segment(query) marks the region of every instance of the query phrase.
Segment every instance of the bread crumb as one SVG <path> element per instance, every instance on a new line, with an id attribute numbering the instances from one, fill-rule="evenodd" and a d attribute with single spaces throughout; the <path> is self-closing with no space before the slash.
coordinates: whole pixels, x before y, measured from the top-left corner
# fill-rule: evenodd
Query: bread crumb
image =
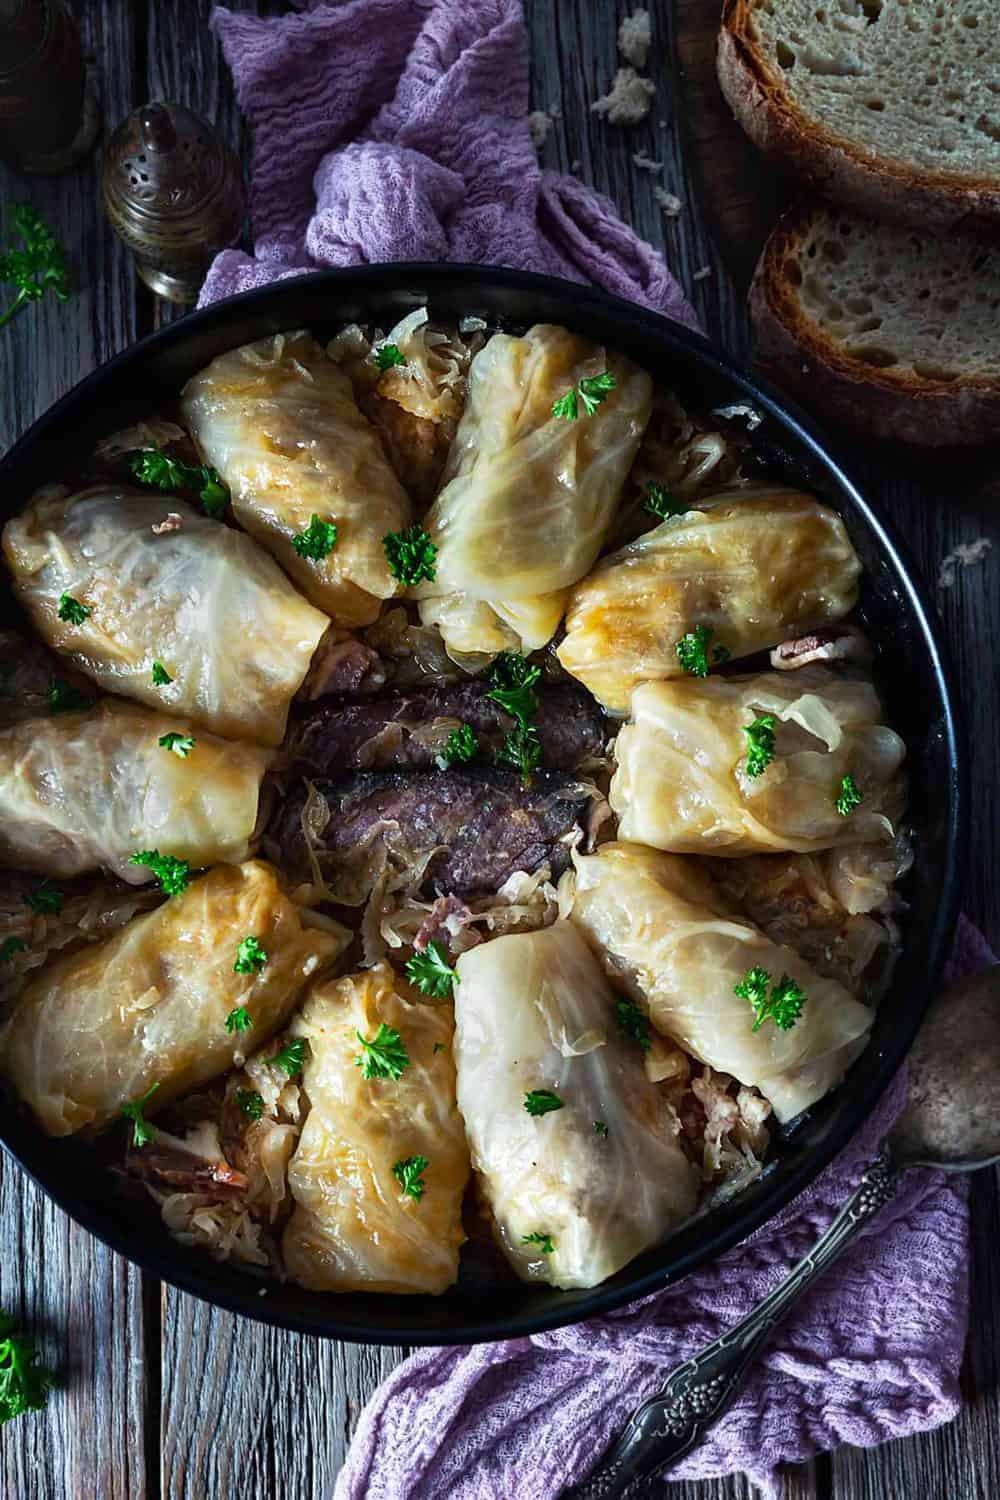
<path id="1" fill-rule="evenodd" d="M 623 19 L 618 32 L 618 48 L 625 61 L 637 68 L 643 67 L 647 60 L 651 39 L 651 23 L 648 11 L 641 9 Z"/>
<path id="2" fill-rule="evenodd" d="M 633 153 L 632 159 L 635 166 L 641 170 L 647 171 L 654 174 L 659 174 L 663 169 L 663 163 L 650 157 L 645 151 Z"/>
<path id="3" fill-rule="evenodd" d="M 959 543 L 942 561 L 938 577 L 937 586 L 940 590 L 952 588 L 955 584 L 958 568 L 965 568 L 981 562 L 985 559 L 986 553 L 992 549 L 992 541 L 986 537 L 981 537 L 970 543 Z"/>
<path id="4" fill-rule="evenodd" d="M 591 106 L 591 111 L 606 116 L 610 124 L 632 125 L 638 123 L 648 115 L 656 86 L 651 79 L 641 77 L 632 66 L 619 68 L 607 94 L 596 100 Z"/>
<path id="5" fill-rule="evenodd" d="M 536 110 L 529 113 L 527 120 L 532 146 L 536 151 L 540 151 L 544 146 L 547 138 L 554 125 L 554 118 L 551 113 L 541 110 Z"/>
<path id="6" fill-rule="evenodd" d="M 657 185 L 654 189 L 655 199 L 665 217 L 672 219 L 679 216 L 683 207 L 682 200 L 674 194 Z"/>
<path id="7" fill-rule="evenodd" d="M 704 280 L 711 276 L 711 267 L 707 266 L 704 266 L 693 273 L 693 281 L 699 281 Z"/>

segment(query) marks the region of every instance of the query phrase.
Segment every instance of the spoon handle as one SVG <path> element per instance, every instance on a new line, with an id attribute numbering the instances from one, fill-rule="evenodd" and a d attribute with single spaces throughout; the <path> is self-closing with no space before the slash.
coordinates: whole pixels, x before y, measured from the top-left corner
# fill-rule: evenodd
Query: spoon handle
<path id="1" fill-rule="evenodd" d="M 645 1480 L 692 1449 L 733 1399 L 746 1369 L 766 1339 L 803 1292 L 818 1279 L 859 1231 L 895 1194 L 899 1170 L 892 1161 L 886 1146 L 823 1235 L 780 1285 L 744 1319 L 670 1374 L 665 1384 L 635 1412 L 592 1476 L 564 1492 L 563 1500 L 625 1500 Z"/>

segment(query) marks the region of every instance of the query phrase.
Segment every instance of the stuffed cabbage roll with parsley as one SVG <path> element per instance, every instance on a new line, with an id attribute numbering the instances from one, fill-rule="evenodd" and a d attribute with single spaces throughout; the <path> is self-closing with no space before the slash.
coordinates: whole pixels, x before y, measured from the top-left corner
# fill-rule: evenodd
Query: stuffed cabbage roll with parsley
<path id="1" fill-rule="evenodd" d="M 226 737 L 276 747 L 284 735 L 289 704 L 305 678 L 316 648 L 330 625 L 327 617 L 304 600 L 269 556 L 242 532 L 210 519 L 179 498 L 113 486 L 95 486 L 73 494 L 60 487 L 41 492 L 3 530 L 3 550 L 13 575 L 14 591 L 44 640 L 103 688 L 177 714 Z"/>
<path id="2" fill-rule="evenodd" d="M 133 853 L 154 848 L 197 867 L 246 859 L 256 829 L 262 779 L 273 755 L 270 751 L 216 737 L 185 722 L 107 698 L 90 710 L 23 722 L 0 730 L 0 865 L 69 878 L 101 867 L 136 885 L 152 878 L 149 869 L 130 862 Z"/>
<path id="3" fill-rule="evenodd" d="M 718 649 L 737 659 L 842 618 L 856 603 L 860 565 L 840 517 L 808 495 L 791 489 L 757 487 L 703 499 L 606 558 L 570 593 L 565 636 L 556 653 L 565 669 L 584 683 L 608 710 L 627 712 L 632 689 L 640 682 L 681 676 L 685 670 L 676 647 L 690 631 L 705 631 L 709 661 Z"/>
<path id="4" fill-rule="evenodd" d="M 783 1123 L 820 1099 L 840 1078 L 865 1044 L 874 1015 L 833 978 L 821 978 L 793 948 L 777 945 L 722 900 L 706 872 L 693 861 L 626 843 L 605 843 L 594 855 L 578 857 L 571 920 L 589 941 L 609 976 L 628 986 L 656 1029 L 712 1068 L 758 1088 Z"/>
<path id="5" fill-rule="evenodd" d="M 204 458 L 217 469 L 231 490 L 234 515 L 280 563 L 309 600 L 343 626 L 363 626 L 376 620 L 382 601 L 398 592 L 400 585 L 389 570 L 382 537 L 408 527 L 411 502 L 389 463 L 376 430 L 357 407 L 350 379 L 306 332 L 279 334 L 221 355 L 186 384 L 182 399 L 183 416 Z"/>
<path id="6" fill-rule="evenodd" d="M 542 1280 L 561 1288 L 594 1287 L 674 1230 L 695 1209 L 698 1179 L 678 1140 L 676 1120 L 656 1086 L 647 1079 L 641 1046 L 616 1023 L 616 996 L 579 932 L 566 921 L 533 933 L 504 936 L 464 952 L 456 962 L 459 981 L 454 990 L 459 1103 L 483 1193 L 491 1207 L 500 1244 L 516 1272 L 525 1280 Z"/>
<path id="7" fill-rule="evenodd" d="M 621 838 L 676 852 L 735 856 L 768 851 L 812 852 L 837 845 L 891 842 L 905 803 L 904 742 L 888 725 L 873 683 L 816 665 L 795 672 L 643 684 L 633 692 L 631 722 L 620 730 L 615 747 L 616 766 L 609 795 Z"/>
<path id="8" fill-rule="evenodd" d="M 451 651 L 495 654 L 500 649 L 533 650 L 545 644 L 556 631 L 565 605 L 565 590 L 587 572 L 598 555 L 618 505 L 623 486 L 650 415 L 652 386 L 649 376 L 622 357 L 553 325 L 536 325 L 522 337 L 496 333 L 470 363 L 467 401 L 445 468 L 444 485 L 424 524 L 437 551 L 433 579 L 418 586 L 422 620 L 437 623 Z"/>
<path id="9" fill-rule="evenodd" d="M 285 1023 L 308 983 L 341 954 L 351 934 L 331 923 L 321 929 L 303 927 L 302 913 L 285 893 L 274 868 L 254 860 L 239 866 L 218 866 L 152 912 L 135 918 L 110 939 L 48 964 L 25 988 L 0 1036 L 0 1070 L 51 1137 L 98 1130 L 114 1121 L 125 1107 L 142 1103 L 147 1115 L 232 1068 L 252 1048 L 260 1047 Z M 245 1030 L 228 1018 L 242 1007 L 251 1022 Z"/>
<path id="10" fill-rule="evenodd" d="M 287 1274 L 312 1290 L 370 1290 L 397 1293 L 441 1293 L 456 1280 L 463 1234 L 461 1207 L 469 1172 L 469 1153 L 455 1098 L 455 1067 L 452 1056 L 452 1005 L 413 1002 L 408 985 L 385 964 L 313 988 L 291 1032 L 309 1042 L 302 1082 L 309 1106 L 299 1143 L 289 1168 L 289 1185 L 296 1205 L 282 1240 Z"/>

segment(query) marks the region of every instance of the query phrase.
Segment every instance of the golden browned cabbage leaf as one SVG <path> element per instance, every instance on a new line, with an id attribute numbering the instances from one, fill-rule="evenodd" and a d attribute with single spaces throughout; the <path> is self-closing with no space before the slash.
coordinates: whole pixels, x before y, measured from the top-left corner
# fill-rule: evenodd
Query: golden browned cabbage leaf
<path id="1" fill-rule="evenodd" d="M 44 640 L 107 690 L 184 716 L 224 736 L 275 747 L 283 738 L 289 705 L 330 622 L 301 597 L 270 557 L 245 534 L 204 516 L 178 497 L 99 485 L 72 495 L 58 488 L 36 494 L 24 512 L 6 524 L 2 546 L 13 575 L 15 591 Z M 92 612 L 79 624 L 59 618 L 60 599 L 65 592 Z M 173 681 L 159 686 L 153 682 L 153 662 L 159 662 Z M 180 517 L 178 528 L 157 532 L 168 512 Z"/>
<path id="2" fill-rule="evenodd" d="M 382 601 L 400 590 L 389 569 L 381 539 L 408 526 L 411 502 L 387 460 L 377 432 L 357 406 L 350 379 L 306 332 L 275 335 L 220 356 L 185 385 L 181 409 L 204 458 L 216 467 L 231 489 L 233 508 L 239 522 L 271 552 L 311 601 L 344 627 L 374 622 Z M 314 514 L 337 527 L 337 541 L 325 558 L 300 557 L 291 540 L 308 528 Z"/>
<path id="3" fill-rule="evenodd" d="M 840 517 L 808 495 L 791 489 L 754 488 L 699 500 L 696 508 L 669 519 L 602 561 L 571 593 L 567 609 L 566 636 L 557 653 L 564 668 L 584 683 L 609 710 L 626 712 L 632 690 L 639 682 L 683 675 L 675 644 L 699 624 L 713 630 L 712 645 L 725 647 L 733 658 L 745 656 L 845 616 L 856 603 L 860 566 Z"/>
<path id="4" fill-rule="evenodd" d="M 819 1099 L 837 1082 L 862 1047 L 874 1016 L 835 980 L 821 977 L 790 947 L 776 945 L 721 900 L 706 872 L 691 861 L 629 843 L 604 844 L 594 855 L 578 858 L 572 919 L 591 944 L 608 973 L 629 986 L 657 1029 L 713 1068 L 758 1088 L 771 1104 L 778 1119 L 784 1122 Z M 755 1011 L 747 1000 L 736 995 L 734 988 L 757 965 L 776 981 L 789 976 L 807 996 L 798 1021 L 786 1031 L 767 1020 L 754 1032 Z"/>
<path id="5" fill-rule="evenodd" d="M 883 708 L 871 683 L 816 666 L 789 673 L 766 672 L 755 676 L 643 684 L 632 693 L 632 721 L 619 732 L 609 801 L 619 817 L 620 837 L 675 852 L 731 856 L 771 850 L 809 852 L 840 844 L 890 842 L 905 801 L 903 740 L 885 724 Z M 745 729 L 762 713 L 775 716 L 775 757 L 757 778 L 748 776 Z M 835 805 L 844 775 L 852 775 L 864 801 L 846 817 Z"/>
<path id="6" fill-rule="evenodd" d="M 564 920 L 538 932 L 504 936 L 462 953 L 457 964 L 460 981 L 455 991 L 458 1097 L 481 1186 L 493 1212 L 499 1242 L 518 1275 L 565 1288 L 596 1286 L 646 1249 L 662 1240 L 695 1210 L 698 1180 L 677 1139 L 677 1122 L 663 1096 L 646 1076 L 640 1046 L 616 1025 L 614 993 L 575 927 Z M 541 1090 L 555 1092 L 563 1107 L 533 1116 L 525 1107 L 525 1094 Z"/>
<path id="7" fill-rule="evenodd" d="M 304 1286 L 318 1290 L 371 1290 L 396 1293 L 441 1293 L 456 1280 L 462 1241 L 461 1202 L 469 1174 L 469 1154 L 455 1099 L 455 1070 L 452 1054 L 453 1015 L 451 1005 L 411 1002 L 389 965 L 380 962 L 372 969 L 314 987 L 292 1030 L 310 1043 L 303 1081 L 309 1107 L 299 1144 L 289 1168 L 289 1183 L 296 1206 L 282 1240 L 286 1271 Z M 410 1061 L 399 1077 L 365 1077 L 358 1060 L 364 1056 L 358 1033 L 371 1042 L 383 1024 L 398 1031 Z M 426 1158 L 421 1197 L 404 1194 L 392 1167 L 415 1157 Z"/>
<path id="8" fill-rule="evenodd" d="M 135 851 L 152 849 L 187 860 L 194 867 L 246 859 L 257 820 L 260 785 L 273 753 L 219 738 L 184 721 L 106 698 L 91 710 L 25 722 L 0 731 L 0 864 L 65 878 L 102 867 L 137 885 L 153 878 L 149 869 L 128 863 Z M 192 737 L 195 743 L 184 759 L 158 743 L 169 733 Z"/>
<path id="9" fill-rule="evenodd" d="M 151 913 L 135 918 L 111 939 L 48 964 L 25 989 L 0 1037 L 0 1069 L 51 1136 L 63 1136 L 108 1125 L 124 1107 L 158 1086 L 147 1107 L 148 1114 L 231 1068 L 249 1045 L 262 1045 L 285 1022 L 308 980 L 334 961 L 351 937 L 344 929 L 304 929 L 299 910 L 283 891 L 276 870 L 261 861 L 217 867 Z M 239 944 L 247 936 L 255 936 L 268 957 L 257 973 L 234 972 Z M 237 1006 L 247 1007 L 253 1023 L 250 1033 L 227 1032 L 226 1017 Z"/>
<path id="10" fill-rule="evenodd" d="M 467 403 L 446 465 L 444 486 L 424 523 L 438 549 L 435 581 L 419 586 L 422 619 L 437 622 L 450 648 L 460 653 L 493 652 L 501 648 L 538 649 L 555 633 L 565 604 L 564 590 L 587 572 L 596 558 L 613 519 L 627 475 L 649 417 L 652 390 L 650 377 L 623 358 L 553 325 L 536 325 L 522 337 L 496 333 L 471 362 Z M 552 404 L 583 382 L 608 371 L 617 383 L 590 416 L 580 402 L 575 420 L 553 416 Z"/>

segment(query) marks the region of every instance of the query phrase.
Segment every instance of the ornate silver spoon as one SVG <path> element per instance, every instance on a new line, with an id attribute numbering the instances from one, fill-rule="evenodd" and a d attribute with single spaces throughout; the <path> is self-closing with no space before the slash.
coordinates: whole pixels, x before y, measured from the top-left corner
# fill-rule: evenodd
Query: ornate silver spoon
<path id="1" fill-rule="evenodd" d="M 640 1484 L 691 1450 L 734 1398 L 746 1370 L 768 1337 L 796 1302 L 895 1193 L 901 1173 L 914 1166 L 928 1166 L 952 1172 L 972 1172 L 1000 1161 L 1000 964 L 953 987 L 931 1007 L 908 1059 L 909 1085 L 907 1104 L 878 1156 L 823 1236 L 776 1290 L 744 1320 L 673 1371 L 662 1388 L 639 1408 L 593 1474 L 564 1493 L 564 1500 L 617 1500 L 639 1492 Z"/>

